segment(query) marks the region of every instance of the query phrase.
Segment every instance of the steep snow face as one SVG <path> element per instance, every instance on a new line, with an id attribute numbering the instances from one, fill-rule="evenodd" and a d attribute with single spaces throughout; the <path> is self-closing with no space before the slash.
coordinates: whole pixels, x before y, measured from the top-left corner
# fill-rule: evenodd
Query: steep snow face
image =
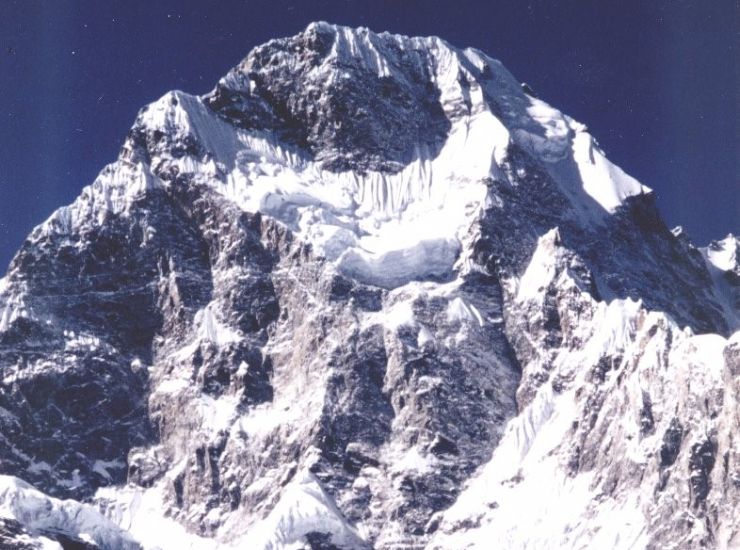
<path id="1" fill-rule="evenodd" d="M 649 191 L 608 161 L 584 127 L 538 99 L 527 96 L 500 63 L 474 50 L 459 50 L 436 38 L 412 38 L 321 24 L 311 25 L 302 35 L 260 47 L 220 82 L 215 92 L 201 99 L 178 92 L 169 94 L 142 111 L 133 132 L 148 142 L 154 172 L 204 180 L 249 212 L 260 211 L 282 221 L 346 274 L 362 282 L 393 289 L 412 280 L 451 277 L 463 237 L 487 203 L 487 182 L 506 179 L 505 160 L 513 143 L 539 159 L 591 224 L 621 205 L 626 197 Z M 296 139 L 276 113 L 293 107 L 292 116 L 309 127 L 309 134 Z M 331 98 L 339 94 L 347 104 L 345 110 L 359 109 L 349 117 L 335 110 Z M 249 116 L 257 111 L 271 114 L 258 130 Z M 354 165 L 347 170 L 345 155 L 370 155 L 370 159 L 350 157 Z M 158 141 L 167 135 L 170 145 L 158 155 Z M 134 158 L 131 141 L 124 158 Z M 379 102 L 371 113 L 367 102 Z M 377 97 L 371 93 L 374 86 L 380 86 Z M 369 142 L 353 143 L 358 136 Z"/>
<path id="2" fill-rule="evenodd" d="M 90 186 L 85 187 L 73 204 L 61 208 L 54 212 L 48 220 L 34 231 L 32 237 L 37 237 L 46 232 L 52 232 L 63 235 L 75 233 L 81 227 L 93 221 L 101 226 L 107 217 L 126 212 L 135 199 L 144 195 L 148 191 L 156 188 L 162 184 L 146 166 L 120 161 L 105 167 Z"/>
<path id="3" fill-rule="evenodd" d="M 310 542 L 321 543 L 321 533 L 334 533 L 330 543 L 340 548 L 368 549 L 369 546 L 347 522 L 330 495 L 325 492 L 320 483 L 309 471 L 303 471 L 296 475 L 283 495 L 268 517 L 253 528 L 243 542 L 248 543 L 251 548 L 263 550 L 275 550 L 294 547 L 301 547 L 307 537 Z M 311 542 L 312 533 L 318 537 Z"/>
<path id="4" fill-rule="evenodd" d="M 167 506 L 161 484 L 147 490 L 132 488 L 121 490 L 102 489 L 95 499 L 107 515 L 134 537 L 146 550 L 236 550 L 243 547 L 252 550 L 278 550 L 290 548 L 303 548 L 306 541 L 317 543 L 330 541 L 335 547 L 361 550 L 371 548 L 348 523 L 332 498 L 322 487 L 321 483 L 306 469 L 295 475 L 268 516 L 254 525 L 246 535 L 238 535 L 227 541 L 219 541 L 190 533 L 179 523 L 163 515 L 162 511 Z M 112 525 L 108 519 L 103 519 L 103 525 Z M 334 535 L 330 538 L 326 537 L 327 532 Z M 120 547 L 105 546 L 112 549 Z"/>
<path id="5" fill-rule="evenodd" d="M 573 160 L 577 166 L 583 189 L 589 196 L 610 213 L 614 211 L 630 196 L 650 192 L 651 190 L 634 179 L 608 160 L 592 136 L 586 131 L 584 126 L 575 123 L 575 135 L 572 141 Z"/>
<path id="6" fill-rule="evenodd" d="M 460 250 L 460 240 L 469 228 L 486 197 L 485 180 L 491 175 L 497 150 L 505 153 L 509 134 L 488 111 L 479 113 L 452 130 L 444 147 L 433 159 L 428 152 L 420 151 L 419 156 L 397 173 L 371 172 L 362 175 L 352 171 L 329 172 L 303 154 L 266 137 L 239 130 L 209 114 L 200 100 L 178 93 L 175 106 L 170 98 L 164 98 L 141 115 L 140 122 L 149 132 L 174 133 L 170 124 L 178 124 L 175 135 L 192 136 L 208 151 L 199 160 L 189 156 L 151 160 L 158 171 L 166 172 L 175 169 L 179 175 L 192 174 L 199 179 L 203 179 L 245 210 L 265 213 L 283 222 L 297 234 L 312 244 L 316 253 L 334 262 L 339 270 L 360 281 L 390 288 L 418 279 L 447 277 L 451 272 Z M 174 113 L 162 115 L 168 109 Z"/>
<path id="7" fill-rule="evenodd" d="M 648 313 L 637 304 L 618 301 L 596 305 L 593 319 L 574 328 L 582 349 L 563 347 L 555 357 L 550 384 L 543 384 L 529 404 L 510 423 L 490 462 L 472 479 L 455 504 L 443 516 L 441 527 L 427 548 L 489 548 L 492 540 L 509 549 L 579 548 L 649 548 L 657 536 L 666 548 L 735 547 L 740 541 L 730 510 L 737 505 L 718 499 L 719 456 L 729 465 L 739 457 L 725 418 L 738 418 L 736 395 L 725 396 L 725 387 L 733 393 L 737 385 L 737 355 L 740 332 L 728 340 L 716 335 L 693 336 L 690 331 L 682 331 L 661 314 Z M 709 417 L 695 409 L 700 402 L 712 412 Z M 682 502 L 691 503 L 687 511 Z"/>
<path id="8" fill-rule="evenodd" d="M 71 544 L 78 544 L 74 547 L 84 548 L 83 544 L 90 543 L 101 548 L 114 548 L 124 550 L 139 550 L 140 546 L 131 536 L 103 515 L 94 507 L 69 500 L 64 501 L 47 496 L 20 479 L 11 476 L 1 475 L 0 480 L 0 517 L 14 519 L 24 526 L 31 540 L 18 540 L 19 547 L 22 542 L 39 542 L 42 548 L 64 548 L 54 542 L 60 534 L 73 538 L 67 541 Z"/>

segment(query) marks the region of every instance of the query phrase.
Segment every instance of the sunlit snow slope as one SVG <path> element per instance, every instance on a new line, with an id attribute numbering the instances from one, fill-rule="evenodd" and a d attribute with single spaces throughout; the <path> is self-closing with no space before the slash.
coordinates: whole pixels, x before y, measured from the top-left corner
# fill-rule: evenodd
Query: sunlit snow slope
<path id="1" fill-rule="evenodd" d="M 363 170 L 326 169 L 326 164 L 279 140 L 274 133 L 243 130 L 213 116 L 206 99 L 174 91 L 142 111 L 136 123 L 145 131 L 200 143 L 206 152 L 202 157 L 188 153 L 176 158 L 153 158 L 158 170 L 196 175 L 247 211 L 261 211 L 281 221 L 314 246 L 316 252 L 334 262 L 341 271 L 358 280 L 391 289 L 409 281 L 449 275 L 460 251 L 461 240 L 486 203 L 488 179 L 504 180 L 505 162 L 510 144 L 516 144 L 541 159 L 568 196 L 584 210 L 584 218 L 597 221 L 604 212 L 613 212 L 627 197 L 650 191 L 608 161 L 584 126 L 537 99 L 523 93 L 519 84 L 500 63 L 473 49 L 459 50 L 436 38 L 412 38 L 338 28 L 330 51 L 318 66 L 311 69 L 314 81 L 321 82 L 354 78 L 353 72 L 340 70 L 346 65 L 376 78 L 403 81 L 408 77 L 390 55 L 398 51 L 410 57 L 412 63 L 434 64 L 432 84 L 449 128 L 437 147 L 417 143 L 406 152 L 407 160 L 391 171 L 370 166 Z M 223 88 L 238 91 L 255 89 L 256 83 L 240 65 L 220 82 Z M 335 28 L 317 23 L 306 32 L 335 32 Z M 575 168 L 580 178 L 570 177 Z M 476 75 L 487 74 L 483 82 Z"/>

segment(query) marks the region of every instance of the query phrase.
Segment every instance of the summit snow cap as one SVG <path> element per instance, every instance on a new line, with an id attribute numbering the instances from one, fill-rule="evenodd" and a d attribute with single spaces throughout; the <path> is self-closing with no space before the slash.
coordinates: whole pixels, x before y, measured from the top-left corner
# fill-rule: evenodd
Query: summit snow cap
<path id="1" fill-rule="evenodd" d="M 157 173 L 202 180 L 248 211 L 259 211 L 276 218 L 313 245 L 314 251 L 335 263 L 340 271 L 360 281 L 391 289 L 414 280 L 454 277 L 460 244 L 483 209 L 496 200 L 490 182 L 516 187 L 516 177 L 506 159 L 513 149 L 529 157 L 559 185 L 575 216 L 592 225 L 618 208 L 626 198 L 649 190 L 608 161 L 583 125 L 526 93 L 501 63 L 474 49 L 459 49 L 436 37 L 414 38 L 320 23 L 311 23 L 303 33 L 259 46 L 221 80 L 214 91 L 201 98 L 181 93 L 169 94 L 142 111 L 134 129 L 147 143 L 148 160 Z M 157 136 L 176 141 L 176 156 L 170 143 L 162 148 Z"/>

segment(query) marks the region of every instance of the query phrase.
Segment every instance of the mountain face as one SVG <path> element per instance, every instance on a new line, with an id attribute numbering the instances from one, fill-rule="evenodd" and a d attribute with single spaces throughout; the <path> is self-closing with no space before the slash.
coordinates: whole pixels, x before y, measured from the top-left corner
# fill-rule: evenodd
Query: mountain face
<path id="1" fill-rule="evenodd" d="M 737 548 L 740 544 L 740 335 L 740 271 L 737 240 L 733 235 L 700 250 L 679 230 L 670 231 L 659 217 L 652 192 L 610 162 L 586 127 L 534 97 L 497 61 L 473 49 L 460 50 L 437 38 L 411 38 L 316 23 L 297 35 L 258 46 L 204 97 L 172 92 L 141 110 L 117 157 L 72 205 L 61 208 L 29 235 L 0 286 L 0 548 L 486 549 L 491 548 Z"/>

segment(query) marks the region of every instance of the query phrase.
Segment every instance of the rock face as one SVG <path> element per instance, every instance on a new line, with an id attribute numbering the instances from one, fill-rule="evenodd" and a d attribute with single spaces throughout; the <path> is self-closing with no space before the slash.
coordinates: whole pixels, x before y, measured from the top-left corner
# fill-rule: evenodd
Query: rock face
<path id="1" fill-rule="evenodd" d="M 31 232 L 0 284 L 0 517 L 0 543 L 26 547 L 175 548 L 488 548 L 494 539 L 506 548 L 731 548 L 740 545 L 739 340 L 740 269 L 733 235 L 702 250 L 661 221 L 651 192 L 608 161 L 585 127 L 531 95 L 498 62 L 475 50 L 459 50 L 436 38 L 409 38 L 317 23 L 293 38 L 274 40 L 255 49 L 204 98 L 173 91 L 140 112 L 117 158 L 78 199 Z"/>

